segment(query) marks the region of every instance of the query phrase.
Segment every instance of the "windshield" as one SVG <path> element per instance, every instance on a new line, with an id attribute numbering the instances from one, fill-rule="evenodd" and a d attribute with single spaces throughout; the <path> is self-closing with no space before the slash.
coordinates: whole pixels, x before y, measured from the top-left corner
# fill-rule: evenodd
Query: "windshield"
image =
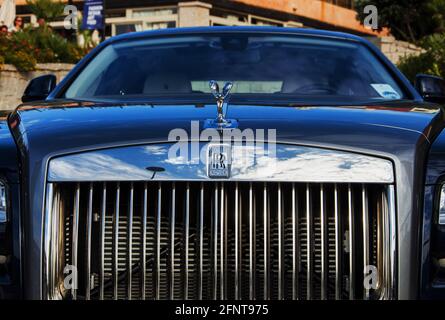
<path id="1" fill-rule="evenodd" d="M 209 94 L 209 80 L 216 80 L 222 85 L 227 81 L 233 82 L 232 96 L 275 98 L 283 97 L 307 100 L 323 98 L 331 100 L 397 100 L 406 98 L 404 93 L 382 63 L 363 45 L 355 41 L 332 39 L 312 36 L 230 33 L 224 34 L 194 35 L 181 35 L 123 41 L 108 45 L 85 67 L 65 92 L 65 97 L 72 99 L 114 99 L 123 100 L 137 98 L 188 96 Z"/>

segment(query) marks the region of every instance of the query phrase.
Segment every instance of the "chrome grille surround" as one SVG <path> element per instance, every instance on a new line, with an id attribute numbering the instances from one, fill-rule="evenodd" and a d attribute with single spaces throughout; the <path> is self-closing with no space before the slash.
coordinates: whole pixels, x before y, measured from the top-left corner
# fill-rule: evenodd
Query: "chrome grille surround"
<path id="1" fill-rule="evenodd" d="M 387 160 L 339 151 L 280 144 L 276 146 L 276 161 L 291 161 L 290 167 L 309 154 L 309 161 L 335 159 L 319 170 L 313 180 L 304 166 L 295 171 L 252 179 L 252 173 L 266 168 L 235 168 L 232 179 L 214 180 L 202 175 L 200 165 L 188 165 L 186 169 L 178 170 L 173 166 L 155 176 L 140 170 L 148 166 L 165 166 L 166 153 L 158 152 L 169 144 L 100 150 L 52 159 L 49 165 L 45 210 L 43 297 L 50 299 L 72 298 L 115 299 L 323 299 L 371 298 L 388 299 L 395 297 L 396 239 L 394 179 L 392 163 Z M 355 280 L 363 280 L 362 272 L 357 271 L 357 264 L 363 266 L 373 259 L 372 253 L 380 255 L 378 269 L 382 270 L 378 290 L 358 292 Z M 64 266 L 68 263 L 80 267 L 78 277 L 82 296 L 75 290 L 68 292 L 61 287 Z M 128 168 L 117 175 L 106 160 L 92 171 L 88 164 L 104 156 L 109 160 L 118 160 Z M 374 231 L 368 220 L 378 206 L 381 213 Z M 158 150 L 155 156 L 146 153 L 147 147 Z M 362 248 L 355 248 L 355 238 L 361 238 Z M 99 247 L 91 246 L 92 238 L 99 239 Z M 360 251 L 358 262 L 354 250 L 345 251 L 344 247 Z M 381 240 L 369 239 L 368 245 L 363 245 L 363 239 L 374 237 Z M 71 168 L 76 165 L 69 175 L 60 168 Z M 361 225 L 351 230 L 361 232 L 349 232 L 348 225 Z M 92 249 L 101 259 L 91 258 Z M 361 204 L 361 211 L 354 204 L 355 200 Z M 100 266 L 91 267 L 91 259 Z M 179 273 L 179 266 L 187 271 Z M 145 154 L 141 163 L 141 151 Z"/>

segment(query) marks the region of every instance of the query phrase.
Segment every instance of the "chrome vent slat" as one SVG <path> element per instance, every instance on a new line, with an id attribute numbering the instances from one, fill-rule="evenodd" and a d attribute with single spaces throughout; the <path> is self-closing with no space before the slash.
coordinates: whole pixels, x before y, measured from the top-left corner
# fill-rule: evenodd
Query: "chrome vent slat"
<path id="1" fill-rule="evenodd" d="M 225 283 L 225 279 L 224 275 L 225 271 L 225 263 L 226 259 L 225 254 L 225 232 L 224 228 L 225 224 L 225 214 L 226 216 L 225 207 L 225 199 L 224 184 L 221 184 L 220 189 L 220 207 L 219 214 L 220 220 L 219 224 L 220 232 L 220 240 L 219 244 L 220 248 L 220 260 L 219 258 L 220 263 L 219 276 L 220 276 L 219 281 L 220 286 L 219 291 L 220 291 L 219 298 L 224 300 L 225 296 L 225 292 L 224 287 Z"/>
<path id="2" fill-rule="evenodd" d="M 119 273 L 118 267 L 119 259 L 119 230 L 120 226 L 119 222 L 120 196 L 120 186 L 119 181 L 116 186 L 115 207 L 113 223 L 113 230 L 114 236 L 113 238 L 114 242 L 113 246 L 114 250 L 113 259 L 113 297 L 116 301 L 118 298 L 118 271 Z"/>
<path id="3" fill-rule="evenodd" d="M 264 265 L 263 270 L 263 279 L 264 277 L 263 284 L 263 299 L 267 300 L 269 297 L 269 257 L 269 213 L 268 190 L 267 185 L 268 184 L 264 183 L 263 190 L 263 234 L 264 232 L 263 239 L 263 250 L 264 254 L 263 265 Z"/>
<path id="4" fill-rule="evenodd" d="M 148 208 L 148 188 L 147 183 L 144 183 L 143 190 L 143 197 L 142 220 L 142 232 L 141 236 L 142 236 L 141 259 L 142 260 L 141 265 L 141 275 L 140 277 L 141 285 L 140 295 L 142 300 L 146 300 L 146 266 L 147 262 L 146 258 L 147 258 L 146 254 L 147 248 L 147 222 L 148 216 L 147 218 Z"/>
<path id="5" fill-rule="evenodd" d="M 252 183 L 249 183 L 249 300 L 253 300 L 255 296 L 255 284 L 254 271 L 255 251 L 254 247 L 255 247 L 254 241 L 255 231 L 254 229 L 255 225 L 255 220 L 253 200 L 253 194 Z"/>
<path id="6" fill-rule="evenodd" d="M 306 287 L 306 299 L 311 301 L 312 297 L 312 277 L 313 273 L 312 268 L 313 268 L 312 261 L 312 253 L 313 249 L 312 244 L 313 239 L 312 232 L 312 208 L 311 193 L 309 183 L 306 186 L 306 262 L 307 266 Z"/>
<path id="7" fill-rule="evenodd" d="M 170 267 L 169 272 L 170 270 L 169 281 L 169 296 L 172 301 L 174 299 L 175 277 L 175 239 L 176 231 L 175 233 L 176 213 L 176 187 L 174 182 L 172 185 L 171 196 L 172 202 L 171 200 L 170 223 L 170 255 L 169 259 Z M 142 262 L 145 264 L 147 261 Z"/>
<path id="8" fill-rule="evenodd" d="M 86 266 L 85 277 L 86 285 L 85 296 L 86 300 L 90 300 L 91 286 L 91 252 L 92 230 L 93 208 L 93 185 L 91 182 L 89 186 L 88 205 L 87 213 L 86 230 L 87 228 L 86 237 L 86 253 L 85 262 Z"/>
<path id="9" fill-rule="evenodd" d="M 183 290 L 184 294 L 184 300 L 187 300 L 189 297 L 189 231 L 190 225 L 189 227 L 190 219 L 190 187 L 188 182 L 186 188 L 185 211 L 185 215 L 184 240 L 183 238 L 184 246 L 184 282 L 183 280 L 184 286 Z"/>
<path id="10" fill-rule="evenodd" d="M 355 256 L 353 248 L 355 243 L 355 233 L 354 226 L 355 228 L 354 213 L 354 206 L 352 193 L 351 184 L 348 184 L 348 219 L 349 226 L 348 241 L 349 263 L 349 299 L 354 299 L 355 293 L 355 278 L 354 280 L 355 274 Z"/>
<path id="11" fill-rule="evenodd" d="M 52 192 L 47 196 L 55 214 L 52 221 L 61 227 L 52 233 L 62 232 L 62 263 L 52 263 L 57 270 L 63 270 L 64 265 L 70 264 L 78 268 L 79 289 L 63 291 L 59 295 L 76 299 L 374 299 L 389 294 L 385 284 L 393 277 L 387 263 L 391 248 L 383 244 L 393 239 L 387 227 L 395 222 L 390 217 L 394 191 L 389 186 L 370 184 L 296 183 L 276 182 L 136 182 L 51 183 Z M 376 265 L 381 272 L 377 289 L 366 290 L 362 285 L 364 278 L 362 271 L 366 265 Z"/>
<path id="12" fill-rule="evenodd" d="M 79 229 L 79 215 L 80 207 L 79 209 L 80 203 L 80 185 L 78 182 L 76 185 L 74 198 L 73 221 L 73 226 L 72 247 L 71 245 L 72 251 L 72 258 L 71 262 L 74 270 L 78 269 L 78 251 Z M 73 285 L 71 292 L 74 300 L 77 296 L 77 286 Z M 76 279 L 75 283 L 78 283 L 78 279 Z"/>
<path id="13" fill-rule="evenodd" d="M 234 296 L 236 300 L 240 299 L 240 241 L 241 236 L 240 227 L 240 223 L 239 200 L 239 187 L 237 181 L 235 184 L 235 196 L 234 219 L 234 231 L 235 235 L 234 246 Z"/>
<path id="14" fill-rule="evenodd" d="M 278 227 L 277 225 L 278 233 L 277 239 L 278 241 L 278 260 L 277 258 L 278 266 L 278 281 L 277 279 L 278 285 L 278 299 L 281 300 L 283 299 L 283 288 L 284 284 L 283 283 L 284 279 L 283 272 L 284 268 L 283 261 L 283 248 L 282 250 L 283 242 L 283 229 L 282 231 L 283 225 L 282 197 L 281 190 L 281 185 L 282 184 L 278 183 L 277 200 L 277 219 Z"/>
<path id="15" fill-rule="evenodd" d="M 104 275 L 105 263 L 104 261 L 105 257 L 105 234 L 106 222 L 106 218 L 107 188 L 107 184 L 103 182 L 102 191 L 101 216 L 100 221 L 100 271 L 99 269 L 100 275 L 99 283 L 100 289 L 99 296 L 100 300 L 104 300 L 104 293 L 105 273 Z"/>
<path id="16" fill-rule="evenodd" d="M 198 278 L 198 298 L 200 301 L 203 297 L 203 277 L 204 273 L 203 268 L 204 264 L 203 260 L 204 256 L 204 212 L 204 184 L 202 183 L 200 184 L 199 201 L 199 240 L 198 247 L 199 255 L 198 259 L 199 263 Z"/>
<path id="17" fill-rule="evenodd" d="M 157 209 L 156 222 L 155 245 L 156 250 L 155 255 L 155 273 L 154 271 L 155 279 L 155 296 L 156 300 L 160 300 L 161 268 L 161 225 L 162 203 L 162 186 L 160 181 L 158 185 Z"/>
<path id="18" fill-rule="evenodd" d="M 128 239 L 127 248 L 127 270 L 132 270 L 133 268 L 132 258 L 133 242 L 133 216 L 134 194 L 134 186 L 131 182 L 130 188 L 129 211 L 128 215 L 127 232 Z M 132 299 L 132 276 L 133 272 L 127 272 L 127 299 L 130 300 Z"/>
<path id="19" fill-rule="evenodd" d="M 326 239 L 327 234 L 326 211 L 325 204 L 324 187 L 321 183 L 320 190 L 320 216 L 321 238 L 321 299 L 323 300 L 327 299 L 327 262 L 328 250 L 327 237 Z"/>
<path id="20" fill-rule="evenodd" d="M 340 198 L 339 189 L 337 183 L 334 186 L 334 202 L 335 236 L 335 297 L 337 300 L 341 299 L 342 289 L 342 276 L 341 278 L 342 262 L 341 250 L 342 244 L 341 223 L 342 223 L 340 211 Z"/>
<path id="21" fill-rule="evenodd" d="M 369 258 L 370 254 L 369 241 L 369 226 L 368 203 L 368 194 L 365 185 L 362 185 L 362 191 L 361 189 L 362 199 L 362 221 L 363 229 L 362 227 L 363 233 L 363 265 L 366 266 L 370 265 L 370 261 Z M 369 299 L 369 289 L 364 288 L 364 297 L 365 299 Z"/>
<path id="22" fill-rule="evenodd" d="M 214 187 L 213 208 L 213 213 L 212 217 L 213 219 L 213 246 L 212 250 L 214 254 L 213 255 L 213 299 L 216 300 L 218 296 L 218 256 L 217 252 L 218 248 L 218 225 L 219 215 L 218 204 L 219 184 L 215 183 Z"/>
<path id="23" fill-rule="evenodd" d="M 292 201 L 292 219 L 291 223 L 292 229 L 292 299 L 294 300 L 298 299 L 298 278 L 299 270 L 298 247 L 298 205 L 296 191 L 295 187 L 295 183 L 292 183 L 292 193 L 291 197 Z M 266 184 L 265 187 L 266 190 Z"/>

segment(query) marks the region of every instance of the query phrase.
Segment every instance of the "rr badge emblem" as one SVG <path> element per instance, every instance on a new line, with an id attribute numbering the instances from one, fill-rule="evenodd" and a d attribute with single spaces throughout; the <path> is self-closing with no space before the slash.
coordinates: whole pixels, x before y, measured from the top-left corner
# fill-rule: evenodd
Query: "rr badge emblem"
<path id="1" fill-rule="evenodd" d="M 224 179 L 230 178 L 231 170 L 232 151 L 230 144 L 209 144 L 207 150 L 207 174 L 209 178 Z"/>

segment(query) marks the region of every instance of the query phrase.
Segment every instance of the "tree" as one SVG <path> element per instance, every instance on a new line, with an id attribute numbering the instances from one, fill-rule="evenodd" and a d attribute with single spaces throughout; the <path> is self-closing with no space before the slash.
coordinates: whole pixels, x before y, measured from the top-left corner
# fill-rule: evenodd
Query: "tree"
<path id="1" fill-rule="evenodd" d="M 53 21 L 57 18 L 63 15 L 64 11 L 64 6 L 65 6 L 62 2 L 58 1 L 46 0 L 26 0 L 27 5 L 33 14 L 36 15 L 37 19 L 42 19 L 47 22 Z"/>
<path id="2" fill-rule="evenodd" d="M 420 44 L 425 50 L 424 52 L 418 55 L 412 55 L 402 58 L 398 65 L 399 69 L 404 73 L 406 77 L 414 83 L 417 74 L 422 73 L 445 77 L 445 33 L 438 33 L 425 37 Z"/>
<path id="3" fill-rule="evenodd" d="M 364 8 L 368 5 L 373 5 L 377 7 L 378 11 L 378 19 L 380 31 L 384 27 L 390 28 L 391 32 L 397 39 L 404 40 L 409 42 L 416 43 L 424 37 L 445 30 L 445 0 L 355 0 L 355 7 L 360 21 L 364 21 L 365 17 Z"/>

